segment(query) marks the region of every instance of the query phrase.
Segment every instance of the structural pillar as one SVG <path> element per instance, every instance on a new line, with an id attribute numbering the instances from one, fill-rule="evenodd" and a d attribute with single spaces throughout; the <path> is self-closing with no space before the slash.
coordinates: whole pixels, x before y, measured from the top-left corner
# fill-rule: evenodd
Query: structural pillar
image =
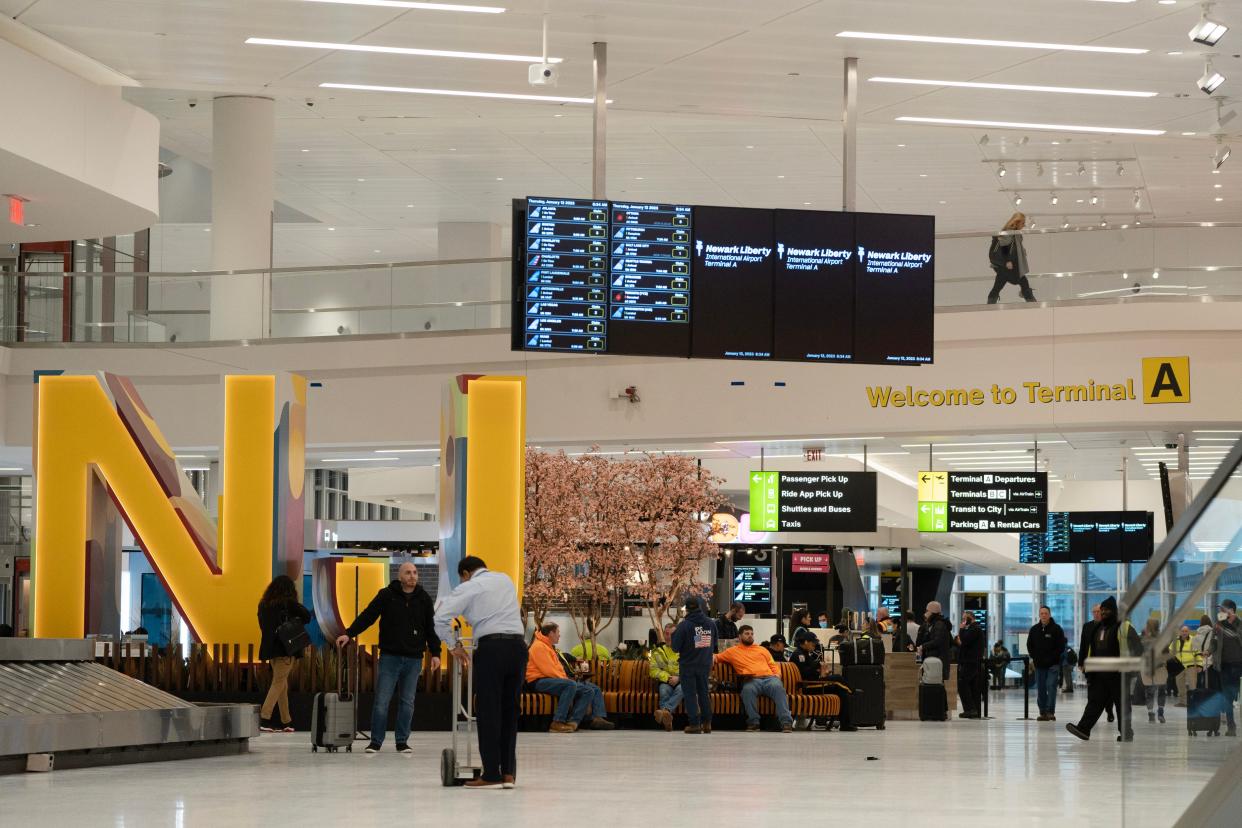
<path id="1" fill-rule="evenodd" d="M 857 201 L 857 169 L 858 81 L 858 58 L 848 56 L 844 62 L 844 82 L 842 180 L 843 189 L 842 200 L 842 209 L 847 212 L 855 212 Z"/>
<path id="2" fill-rule="evenodd" d="M 272 98 L 249 96 L 220 96 L 213 101 L 212 269 L 218 271 L 270 269 L 272 262 L 272 232 L 274 193 L 274 102 Z M 210 336 L 212 340 L 258 339 L 270 333 L 271 288 L 270 273 L 218 276 L 211 279 Z"/>

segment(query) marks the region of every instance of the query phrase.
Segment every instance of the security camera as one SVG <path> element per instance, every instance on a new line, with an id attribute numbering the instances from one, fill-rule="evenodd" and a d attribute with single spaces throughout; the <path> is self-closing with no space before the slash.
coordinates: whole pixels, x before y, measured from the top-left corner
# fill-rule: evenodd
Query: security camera
<path id="1" fill-rule="evenodd" d="M 559 70 L 555 65 L 545 62 L 532 64 L 528 68 L 528 83 L 533 86 L 556 86 L 559 79 Z"/>
<path id="2" fill-rule="evenodd" d="M 197 107 L 198 103 L 197 98 L 188 98 L 188 104 L 189 108 L 193 109 Z"/>
<path id="3" fill-rule="evenodd" d="M 1179 447 L 1177 443 L 1165 443 L 1164 445 L 1165 449 L 1170 450 L 1175 450 Z"/>
<path id="4" fill-rule="evenodd" d="M 307 98 L 304 103 L 306 107 L 311 108 L 315 107 L 315 101 L 311 98 Z"/>

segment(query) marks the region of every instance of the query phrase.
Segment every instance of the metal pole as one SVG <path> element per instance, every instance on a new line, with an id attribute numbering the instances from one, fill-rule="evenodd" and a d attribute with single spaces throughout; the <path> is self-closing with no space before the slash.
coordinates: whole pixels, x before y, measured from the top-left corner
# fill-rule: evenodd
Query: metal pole
<path id="1" fill-rule="evenodd" d="M 843 153 L 842 158 L 842 203 L 844 212 L 852 212 L 856 210 L 857 174 L 857 134 L 858 58 L 846 57 L 844 63 Z"/>
<path id="2" fill-rule="evenodd" d="M 1033 471 L 1038 472 L 1039 468 L 1039 450 L 1038 441 L 1036 438 L 1034 441 L 1034 464 Z"/>
<path id="3" fill-rule="evenodd" d="M 904 547 L 900 549 L 900 571 L 901 585 L 900 589 L 901 603 L 900 607 L 901 617 L 898 622 L 901 639 L 905 644 L 912 644 L 906 631 L 905 613 L 912 611 L 911 602 L 912 598 L 909 579 L 910 575 L 909 570 L 908 549 Z"/>
<path id="4" fill-rule="evenodd" d="M 934 470 L 933 448 L 933 444 L 929 443 L 928 450 L 928 471 Z"/>
<path id="5" fill-rule="evenodd" d="M 1122 480 L 1122 510 L 1125 511 L 1128 507 L 1128 456 L 1123 453 L 1121 470 Z"/>
<path id="6" fill-rule="evenodd" d="M 607 81 L 607 42 L 595 42 L 593 46 L 594 52 L 593 71 L 594 93 L 593 126 L 593 148 L 592 197 L 598 200 L 606 199 L 606 170 L 607 166 L 606 149 L 607 125 L 606 91 Z"/>
<path id="7" fill-rule="evenodd" d="M 1030 656 L 1022 656 L 1018 659 L 1022 662 L 1022 681 L 1024 693 L 1024 715 L 1021 720 L 1030 720 L 1030 682 L 1028 678 Z"/>
<path id="8" fill-rule="evenodd" d="M 863 470 L 864 472 L 868 471 L 868 449 L 866 444 L 864 444 L 863 451 Z"/>

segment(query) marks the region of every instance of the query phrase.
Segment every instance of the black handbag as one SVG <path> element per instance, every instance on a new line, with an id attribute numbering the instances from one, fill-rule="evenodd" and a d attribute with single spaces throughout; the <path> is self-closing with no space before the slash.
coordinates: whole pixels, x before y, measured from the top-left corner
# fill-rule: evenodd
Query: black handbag
<path id="1" fill-rule="evenodd" d="M 1184 672 L 1185 667 L 1177 657 L 1170 657 L 1166 663 L 1166 667 L 1169 678 L 1174 678 Z"/>
<path id="2" fill-rule="evenodd" d="M 286 617 L 276 629 L 276 637 L 287 656 L 299 656 L 305 649 L 311 645 L 311 640 L 303 622 L 299 619 Z"/>

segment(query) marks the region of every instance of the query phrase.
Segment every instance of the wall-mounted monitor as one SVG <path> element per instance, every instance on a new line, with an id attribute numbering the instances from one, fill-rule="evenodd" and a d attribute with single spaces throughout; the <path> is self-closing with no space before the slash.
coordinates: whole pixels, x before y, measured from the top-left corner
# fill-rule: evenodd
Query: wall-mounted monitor
<path id="1" fill-rule="evenodd" d="M 1047 532 L 1021 534 L 1019 543 L 1020 562 L 1039 564 L 1064 563 L 1109 563 L 1142 562 L 1150 559 L 1154 549 L 1154 516 L 1152 512 L 1128 511 L 1093 511 L 1089 512 L 1049 512 Z"/>

